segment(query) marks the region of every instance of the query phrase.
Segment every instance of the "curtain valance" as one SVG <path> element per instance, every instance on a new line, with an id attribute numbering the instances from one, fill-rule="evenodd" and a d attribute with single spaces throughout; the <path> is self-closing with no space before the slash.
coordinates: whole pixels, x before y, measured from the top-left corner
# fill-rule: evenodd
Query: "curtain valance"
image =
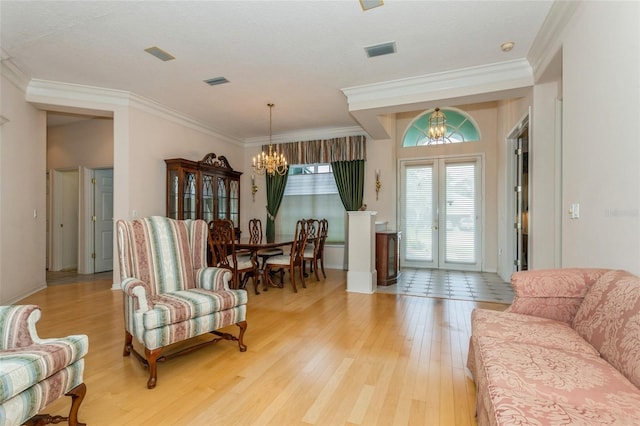
<path id="1" fill-rule="evenodd" d="M 366 137 L 362 135 L 329 139 L 293 142 L 273 145 L 273 150 L 278 153 L 283 153 L 289 164 L 306 164 L 329 163 L 339 161 L 366 160 Z M 262 151 L 268 152 L 268 145 L 262 145 Z"/>

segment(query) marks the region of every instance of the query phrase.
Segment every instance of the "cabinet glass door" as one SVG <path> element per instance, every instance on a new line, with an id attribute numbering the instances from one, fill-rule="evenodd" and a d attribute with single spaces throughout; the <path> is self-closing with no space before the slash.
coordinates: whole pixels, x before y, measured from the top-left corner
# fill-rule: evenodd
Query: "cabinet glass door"
<path id="1" fill-rule="evenodd" d="M 182 210 L 183 212 L 182 219 L 196 219 L 196 213 L 197 209 L 196 202 L 196 173 L 192 172 L 185 172 L 184 176 L 183 189 L 183 203 Z"/>
<path id="2" fill-rule="evenodd" d="M 397 242 L 394 236 L 390 235 L 388 241 L 388 277 L 386 278 L 391 278 L 397 276 L 396 265 L 396 258 L 397 254 L 396 247 Z"/>
<path id="3" fill-rule="evenodd" d="M 239 181 L 235 180 L 230 180 L 229 184 L 230 188 L 229 192 L 230 196 L 229 218 L 233 223 L 236 228 L 239 223 Z"/>
<path id="4" fill-rule="evenodd" d="M 201 217 L 208 223 L 214 219 L 214 192 L 213 187 L 214 181 L 214 177 L 206 174 L 202 174 L 202 213 Z"/>
<path id="5" fill-rule="evenodd" d="M 217 207 L 218 219 L 226 219 L 228 218 L 227 214 L 228 196 L 227 192 L 226 179 L 218 177 L 217 180 L 217 185 L 218 203 Z"/>
<path id="6" fill-rule="evenodd" d="M 179 183 L 178 174 L 177 170 L 170 170 L 168 180 L 168 195 L 167 216 L 174 219 L 178 219 L 178 213 L 179 209 L 178 205 L 179 201 Z"/>

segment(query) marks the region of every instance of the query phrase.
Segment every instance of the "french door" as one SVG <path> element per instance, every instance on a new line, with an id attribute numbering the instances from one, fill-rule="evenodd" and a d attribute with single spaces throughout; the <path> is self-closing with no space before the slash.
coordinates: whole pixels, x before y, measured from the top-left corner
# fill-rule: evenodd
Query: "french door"
<path id="1" fill-rule="evenodd" d="M 402 184 L 401 196 L 402 238 L 402 259 L 405 266 L 467 270 L 481 270 L 481 222 L 480 218 L 481 206 L 481 157 L 443 158 L 407 161 L 401 162 Z"/>

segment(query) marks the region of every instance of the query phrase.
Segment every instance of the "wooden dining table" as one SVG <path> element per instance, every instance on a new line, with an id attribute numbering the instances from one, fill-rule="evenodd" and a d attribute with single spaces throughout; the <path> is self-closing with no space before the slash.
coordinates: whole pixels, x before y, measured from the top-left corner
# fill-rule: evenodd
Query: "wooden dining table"
<path id="1" fill-rule="evenodd" d="M 294 235 L 280 235 L 282 236 L 277 236 L 273 242 L 265 242 L 265 241 L 258 243 L 250 242 L 248 237 L 242 238 L 234 244 L 237 250 L 249 250 L 254 257 L 258 251 L 262 249 L 267 249 L 287 246 L 292 244 L 294 240 Z M 259 279 L 264 280 L 264 284 L 270 282 L 264 276 L 264 269 L 259 267 Z M 277 288 L 281 286 L 273 285 Z"/>

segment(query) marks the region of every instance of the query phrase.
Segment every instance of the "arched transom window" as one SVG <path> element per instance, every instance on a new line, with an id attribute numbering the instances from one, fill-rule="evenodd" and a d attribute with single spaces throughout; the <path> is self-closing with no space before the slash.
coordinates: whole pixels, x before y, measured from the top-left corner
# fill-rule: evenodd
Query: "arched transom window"
<path id="1" fill-rule="evenodd" d="M 476 141 L 480 140 L 480 133 L 473 119 L 462 110 L 451 108 L 440 108 L 446 117 L 446 126 L 445 141 L 431 142 L 428 135 L 429 119 L 434 109 L 427 111 L 415 119 L 408 127 L 404 135 L 403 142 L 403 147 L 408 147 L 432 145 L 447 143 L 456 143 Z"/>

